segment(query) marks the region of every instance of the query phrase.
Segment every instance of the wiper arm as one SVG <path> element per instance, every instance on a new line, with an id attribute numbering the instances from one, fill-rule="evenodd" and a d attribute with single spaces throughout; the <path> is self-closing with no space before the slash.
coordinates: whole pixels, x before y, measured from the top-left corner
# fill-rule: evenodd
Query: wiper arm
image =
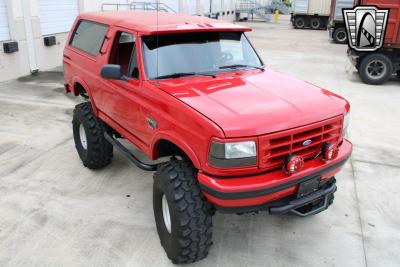
<path id="1" fill-rule="evenodd" d="M 202 73 L 190 72 L 182 72 L 180 73 L 175 73 L 159 76 L 158 76 L 153 79 L 159 79 L 176 78 L 188 76 L 209 76 L 215 78 L 215 75 L 211 74 Z"/>
<path id="2" fill-rule="evenodd" d="M 264 67 L 259 66 L 255 66 L 242 64 L 234 64 L 236 65 L 232 65 L 222 66 L 218 68 L 221 69 L 229 69 L 246 68 L 254 68 L 262 70 L 264 70 Z"/>
<path id="3" fill-rule="evenodd" d="M 193 72 L 184 72 L 180 73 L 175 73 L 164 75 L 158 76 L 153 79 L 158 79 L 175 78 L 187 76 L 192 76 L 196 74 Z"/>

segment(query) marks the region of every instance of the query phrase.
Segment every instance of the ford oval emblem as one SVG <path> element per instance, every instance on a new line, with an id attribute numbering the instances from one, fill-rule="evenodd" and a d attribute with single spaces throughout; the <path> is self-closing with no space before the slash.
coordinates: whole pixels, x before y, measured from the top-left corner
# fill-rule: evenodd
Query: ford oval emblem
<path id="1" fill-rule="evenodd" d="M 309 140 L 306 140 L 302 143 L 304 147 L 305 146 L 310 146 L 308 145 L 312 144 L 312 140 L 311 139 L 307 139 Z"/>

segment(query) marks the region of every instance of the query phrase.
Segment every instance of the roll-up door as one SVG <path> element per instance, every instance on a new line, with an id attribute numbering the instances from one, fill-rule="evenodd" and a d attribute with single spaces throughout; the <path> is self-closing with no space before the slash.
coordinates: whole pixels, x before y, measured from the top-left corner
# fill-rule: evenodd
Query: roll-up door
<path id="1" fill-rule="evenodd" d="M 0 0 L 0 41 L 5 41 L 10 39 L 9 28 L 8 23 L 7 10 L 5 2 L 5 0 Z"/>
<path id="2" fill-rule="evenodd" d="M 75 19 L 79 14 L 79 9 L 78 0 L 38 0 L 38 8 L 42 35 L 47 35 L 67 32 L 70 30 L 73 23 Z"/>

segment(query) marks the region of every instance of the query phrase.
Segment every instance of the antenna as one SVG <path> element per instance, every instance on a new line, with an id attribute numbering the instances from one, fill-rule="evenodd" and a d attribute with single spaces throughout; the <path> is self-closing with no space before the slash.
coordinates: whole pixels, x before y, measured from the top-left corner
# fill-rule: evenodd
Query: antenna
<path id="1" fill-rule="evenodd" d="M 159 11 L 159 4 L 160 4 L 159 0 L 158 0 L 156 4 L 156 9 L 157 7 L 156 14 L 156 21 L 157 19 L 156 26 L 156 32 L 157 30 L 156 37 L 156 69 L 157 67 L 156 74 L 157 72 L 156 77 L 160 76 L 159 75 L 159 27 L 158 29 L 159 21 L 159 17 L 158 19 Z"/>

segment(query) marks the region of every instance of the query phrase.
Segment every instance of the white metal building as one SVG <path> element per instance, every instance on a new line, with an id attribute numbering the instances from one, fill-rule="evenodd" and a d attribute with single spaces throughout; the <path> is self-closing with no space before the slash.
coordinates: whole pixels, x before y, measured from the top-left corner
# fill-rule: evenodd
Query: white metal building
<path id="1" fill-rule="evenodd" d="M 126 4 L 132 2 L 132 0 L 0 0 L 0 81 L 6 80 L 30 74 L 39 70 L 42 71 L 62 65 L 62 56 L 63 50 L 68 33 L 76 16 L 81 12 L 100 11 L 103 3 L 115 3 Z M 147 0 L 147 2 L 161 2 L 166 4 L 179 13 L 185 13 L 195 15 L 203 15 L 210 12 L 210 0 Z M 230 20 L 234 20 L 234 6 L 235 0 L 212 0 L 212 13 L 219 13 L 219 19 Z M 50 46 L 45 46 L 45 37 L 55 36 L 56 42 Z M 17 51 L 14 51 L 17 45 L 18 47 Z"/>

